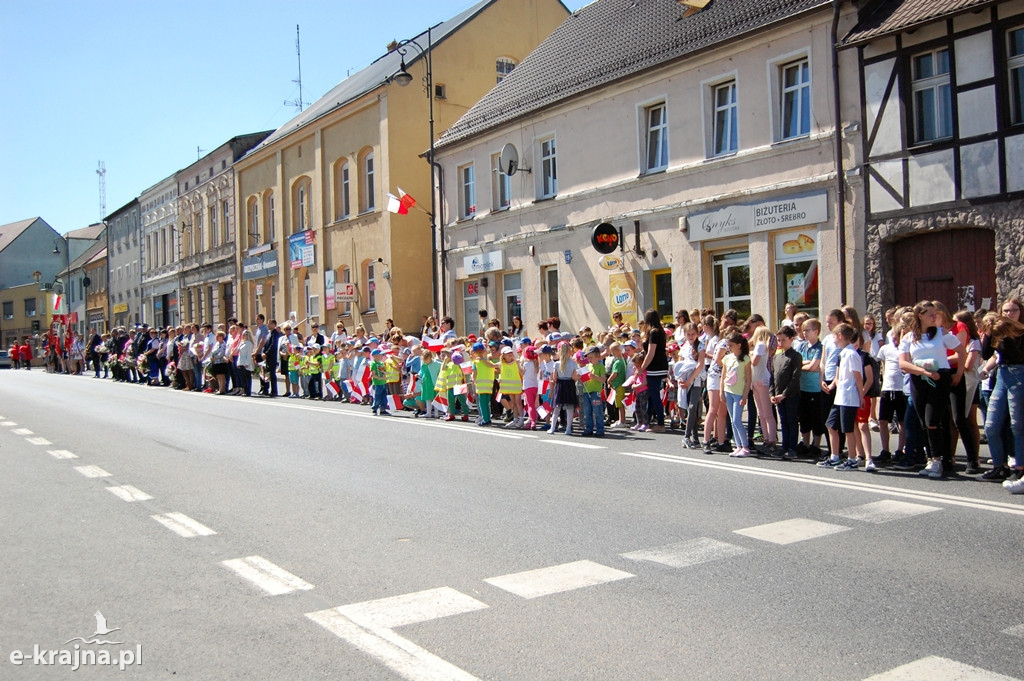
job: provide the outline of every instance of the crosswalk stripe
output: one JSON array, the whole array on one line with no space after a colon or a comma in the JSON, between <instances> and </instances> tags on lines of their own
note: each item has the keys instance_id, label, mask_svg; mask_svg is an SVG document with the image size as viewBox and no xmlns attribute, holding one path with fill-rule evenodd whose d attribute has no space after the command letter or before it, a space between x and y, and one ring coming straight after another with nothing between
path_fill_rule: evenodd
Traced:
<instances>
[{"instance_id":1,"label":"crosswalk stripe","mask_svg":"<svg viewBox=\"0 0 1024 681\"><path fill-rule=\"evenodd\" d=\"M526 599L530 599L614 581L631 578L636 575L586 560L501 576L483 580L487 583Z\"/></svg>"},{"instance_id":2,"label":"crosswalk stripe","mask_svg":"<svg viewBox=\"0 0 1024 681\"><path fill-rule=\"evenodd\" d=\"M1 423L0 421L0 426L8 427L12 427L17 425L17 423L13 421L2 421Z\"/></svg>"},{"instance_id":3,"label":"crosswalk stripe","mask_svg":"<svg viewBox=\"0 0 1024 681\"><path fill-rule=\"evenodd\" d=\"M75 467L75 470L84 476L88 478L108 477L112 474L97 466L93 465L81 466Z\"/></svg>"},{"instance_id":4,"label":"crosswalk stripe","mask_svg":"<svg viewBox=\"0 0 1024 681\"><path fill-rule=\"evenodd\" d=\"M633 560L654 562L675 568L682 568L748 553L751 549L705 537L694 539L649 549L620 554L625 558Z\"/></svg>"},{"instance_id":5,"label":"crosswalk stripe","mask_svg":"<svg viewBox=\"0 0 1024 681\"><path fill-rule=\"evenodd\" d=\"M34 445L41 446L52 445L53 443L46 439L41 437L27 437L26 441Z\"/></svg>"},{"instance_id":6,"label":"crosswalk stripe","mask_svg":"<svg viewBox=\"0 0 1024 681\"><path fill-rule=\"evenodd\" d=\"M1016 678L993 672L936 656L929 656L888 671L869 677L864 681L1021 681Z\"/></svg>"},{"instance_id":7,"label":"crosswalk stripe","mask_svg":"<svg viewBox=\"0 0 1024 681\"><path fill-rule=\"evenodd\" d=\"M48 450L47 454L48 453L55 458L60 459L69 459L78 458L78 456L67 450Z\"/></svg>"},{"instance_id":8,"label":"crosswalk stripe","mask_svg":"<svg viewBox=\"0 0 1024 681\"><path fill-rule=\"evenodd\" d=\"M251 556L241 559L224 560L221 565L233 571L240 576L254 584L271 595L279 595L298 590L307 590L314 589L313 585L259 556Z\"/></svg>"},{"instance_id":9,"label":"crosswalk stripe","mask_svg":"<svg viewBox=\"0 0 1024 681\"><path fill-rule=\"evenodd\" d=\"M217 534L217 532L182 513L176 512L173 512L161 515L153 515L150 517L177 534L185 538L190 538L198 536L208 536Z\"/></svg>"},{"instance_id":10,"label":"crosswalk stripe","mask_svg":"<svg viewBox=\"0 0 1024 681\"><path fill-rule=\"evenodd\" d=\"M17 435L25 436L35 434L30 429L24 428L18 428L11 430L11 433Z\"/></svg>"},{"instance_id":11,"label":"crosswalk stripe","mask_svg":"<svg viewBox=\"0 0 1024 681\"><path fill-rule=\"evenodd\" d=\"M343 606L336 609L342 614L361 625L371 628L391 629L487 608L487 604L449 587L442 587L424 591Z\"/></svg>"},{"instance_id":12,"label":"crosswalk stripe","mask_svg":"<svg viewBox=\"0 0 1024 681\"><path fill-rule=\"evenodd\" d=\"M787 520L752 527L734 531L734 533L760 540L782 545L823 537L828 535L850 530L851 528L803 518L795 518Z\"/></svg>"},{"instance_id":13,"label":"crosswalk stripe","mask_svg":"<svg viewBox=\"0 0 1024 681\"><path fill-rule=\"evenodd\" d=\"M119 498L127 502L143 501L153 499L153 497L130 485L125 485L121 486L113 486L105 488Z\"/></svg>"},{"instance_id":14,"label":"crosswalk stripe","mask_svg":"<svg viewBox=\"0 0 1024 681\"><path fill-rule=\"evenodd\" d=\"M1017 637L1024 638L1024 623L1004 630L1001 633L1008 635Z\"/></svg>"},{"instance_id":15,"label":"crosswalk stripe","mask_svg":"<svg viewBox=\"0 0 1024 681\"><path fill-rule=\"evenodd\" d=\"M848 519L862 521L870 523L879 524L941 510L940 507L930 506L893 500L882 500L879 501L836 511L830 511L828 515L834 515Z\"/></svg>"}]
</instances>

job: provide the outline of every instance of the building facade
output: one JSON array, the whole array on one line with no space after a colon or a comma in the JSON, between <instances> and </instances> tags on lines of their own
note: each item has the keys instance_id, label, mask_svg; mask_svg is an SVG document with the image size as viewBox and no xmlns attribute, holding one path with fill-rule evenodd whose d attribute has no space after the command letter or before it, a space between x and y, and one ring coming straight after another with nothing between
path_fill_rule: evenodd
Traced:
<instances>
[{"instance_id":1,"label":"building facade","mask_svg":"<svg viewBox=\"0 0 1024 681\"><path fill-rule=\"evenodd\" d=\"M104 244L84 265L83 291L85 296L85 315L84 324L81 330L81 334L103 333L111 328L107 314L107 296L109 277L109 269L107 259L107 248Z\"/></svg>"},{"instance_id":2,"label":"building facade","mask_svg":"<svg viewBox=\"0 0 1024 681\"><path fill-rule=\"evenodd\" d=\"M178 299L181 285L177 227L177 202L178 190L176 178L173 174L144 191L139 197L141 224L141 253L142 323L160 327L179 322Z\"/></svg>"},{"instance_id":3,"label":"building facade","mask_svg":"<svg viewBox=\"0 0 1024 681\"><path fill-rule=\"evenodd\" d=\"M37 217L0 226L0 338L5 349L10 347L14 340L31 339L37 363L42 340L51 323L55 300L54 285L60 272L67 268L67 252L64 238L41 218Z\"/></svg>"},{"instance_id":4,"label":"building facade","mask_svg":"<svg viewBox=\"0 0 1024 681\"><path fill-rule=\"evenodd\" d=\"M341 319L350 329L360 323L371 331L382 332L388 319L405 328L418 327L433 305L431 218L423 208L432 194L431 170L422 156L430 145L431 111L437 132L450 125L520 61L569 14L558 0L485 0L402 45L396 44L367 68L354 74L273 134L236 164L236 189L246 242L238 248L242 281L241 309L247 318L260 311L280 320L290 317L331 324ZM401 216L388 211L389 194L398 194L400 188L420 200L420 206ZM396 78L406 68L413 84L404 88ZM430 91L425 87L430 56Z\"/></svg>"},{"instance_id":5,"label":"building facade","mask_svg":"<svg viewBox=\"0 0 1024 681\"><path fill-rule=\"evenodd\" d=\"M107 248L108 278L106 316L111 328L131 326L142 322L141 213L138 199L133 199L106 217L107 230Z\"/></svg>"},{"instance_id":6,"label":"building facade","mask_svg":"<svg viewBox=\"0 0 1024 681\"><path fill-rule=\"evenodd\" d=\"M858 25L843 39L844 47L858 56L864 120L861 132L866 159L859 169L865 182L868 297L876 311L894 304L912 304L921 299L941 300L952 310L995 309L999 298L1024 293L1024 14L1024 2L988 2L973 0L939 4L925 0L889 0L864 7Z\"/></svg>"},{"instance_id":7,"label":"building facade","mask_svg":"<svg viewBox=\"0 0 1024 681\"><path fill-rule=\"evenodd\" d=\"M234 137L177 174L177 232L180 236L180 273L181 281L180 302L183 321L204 321L222 323L237 313L237 276L236 247L238 242L234 174L234 163L249 150L268 136L270 131Z\"/></svg>"},{"instance_id":8,"label":"building facade","mask_svg":"<svg viewBox=\"0 0 1024 681\"><path fill-rule=\"evenodd\" d=\"M676 308L736 309L742 317L754 312L777 321L788 301L816 316L843 303L864 304L863 251L856 246L856 213L860 208L859 181L847 182L842 164L857 160L859 138L835 137L860 120L857 101L845 102L837 115L833 71L835 26L846 32L854 25L853 5L819 0L740 0L689 9L674 0L634 3L629 0L599 0L580 10L440 138L438 154L443 171L442 236L451 313L460 332L474 332L480 308L507 325L519 315L531 332L536 322L556 315L568 326L607 324L614 311L633 322L651 307L668 320ZM593 246L592 230L603 223L614 235L614 252L601 254ZM840 52L841 70L856 84L856 59ZM519 162L514 175L500 161L511 148Z\"/></svg>"}]
</instances>

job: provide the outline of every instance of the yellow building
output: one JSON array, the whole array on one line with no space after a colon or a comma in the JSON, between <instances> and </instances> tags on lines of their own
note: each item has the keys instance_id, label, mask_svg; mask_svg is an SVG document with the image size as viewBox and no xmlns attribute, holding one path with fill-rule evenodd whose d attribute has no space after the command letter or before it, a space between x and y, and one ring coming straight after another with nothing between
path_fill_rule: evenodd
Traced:
<instances>
[{"instance_id":1,"label":"yellow building","mask_svg":"<svg viewBox=\"0 0 1024 681\"><path fill-rule=\"evenodd\" d=\"M424 157L430 143L431 107L435 134L446 129L520 62L570 14L559 0L486 0L410 40L388 46L389 51L362 71L353 74L235 163L237 214L240 218L238 262L241 279L239 318L250 321L260 312L281 322L291 316L332 326L340 319L350 330L360 323L373 333L382 331L388 318L404 329L418 328L433 306L430 199L432 194L430 167ZM389 194L399 195L399 187L420 202L405 215L388 212ZM413 83L405 88L397 78L404 66ZM428 62L433 90L427 97Z\"/></svg>"}]
</instances>

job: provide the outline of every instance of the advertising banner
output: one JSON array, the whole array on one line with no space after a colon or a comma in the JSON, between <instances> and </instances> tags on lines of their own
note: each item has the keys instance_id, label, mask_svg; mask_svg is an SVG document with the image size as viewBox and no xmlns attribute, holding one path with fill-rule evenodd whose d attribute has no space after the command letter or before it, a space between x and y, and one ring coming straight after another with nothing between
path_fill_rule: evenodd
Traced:
<instances>
[{"instance_id":1,"label":"advertising banner","mask_svg":"<svg viewBox=\"0 0 1024 681\"><path fill-rule=\"evenodd\" d=\"M637 317L635 287L635 279L633 273L616 273L609 275L609 303L610 315L620 312L623 318L623 322L632 328L636 328L637 322Z\"/></svg>"},{"instance_id":2,"label":"advertising banner","mask_svg":"<svg viewBox=\"0 0 1024 681\"><path fill-rule=\"evenodd\" d=\"M305 267L310 267L314 265L315 253L315 239L313 230L308 230L289 236L289 257L291 269L299 269Z\"/></svg>"}]
</instances>

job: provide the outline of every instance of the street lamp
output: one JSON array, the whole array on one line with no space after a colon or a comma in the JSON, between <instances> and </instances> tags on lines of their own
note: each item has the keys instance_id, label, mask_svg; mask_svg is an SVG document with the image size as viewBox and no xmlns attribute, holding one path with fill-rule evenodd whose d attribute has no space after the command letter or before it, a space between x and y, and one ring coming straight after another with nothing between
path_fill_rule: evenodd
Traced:
<instances>
[{"instance_id":1,"label":"street lamp","mask_svg":"<svg viewBox=\"0 0 1024 681\"><path fill-rule=\"evenodd\" d=\"M397 49L402 58L399 72L392 79L401 87L406 87L413 81L413 77L408 71L404 60L410 46L414 48L424 57L426 71L425 80L429 109L429 144L428 161L431 172L430 187L431 253L432 277L432 300L434 313L438 313L439 307L438 301L437 238L435 183L435 172L438 168L435 159L434 134L434 119L432 61L432 27L427 30L427 46L425 50L414 40L409 39L399 42Z\"/></svg>"}]
</instances>

